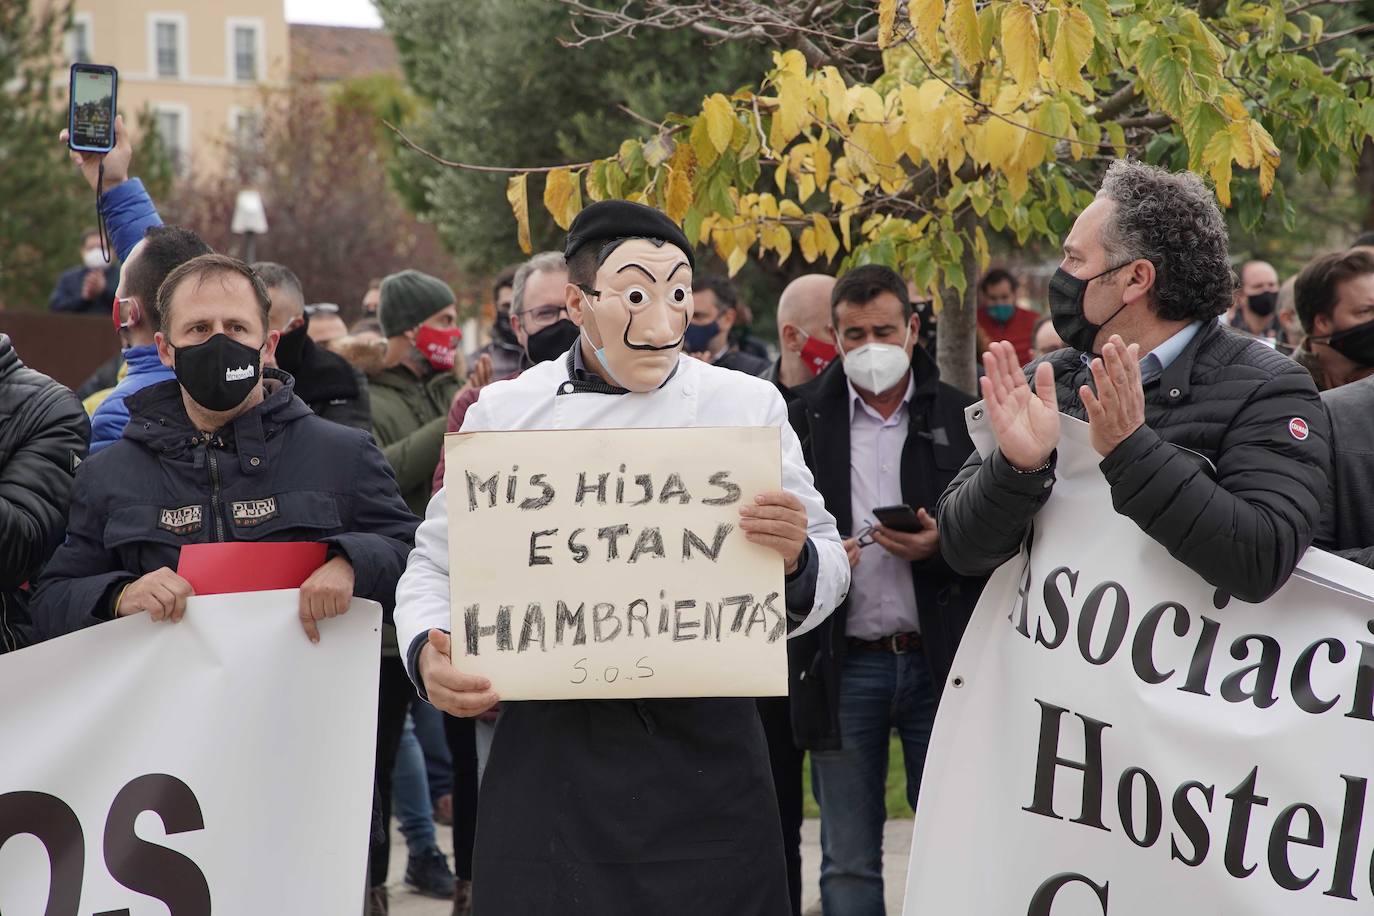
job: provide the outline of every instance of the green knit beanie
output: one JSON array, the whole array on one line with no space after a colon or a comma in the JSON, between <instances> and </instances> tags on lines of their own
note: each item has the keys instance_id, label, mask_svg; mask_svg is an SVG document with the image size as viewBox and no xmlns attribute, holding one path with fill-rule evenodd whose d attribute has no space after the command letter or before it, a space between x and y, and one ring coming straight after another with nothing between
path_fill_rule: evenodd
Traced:
<instances>
[{"instance_id":1,"label":"green knit beanie","mask_svg":"<svg viewBox=\"0 0 1374 916\"><path fill-rule=\"evenodd\" d=\"M386 277L381 283L378 318L383 336L388 337L398 336L421 325L425 320L455 302L456 298L450 286L442 280L414 269L407 269Z\"/></svg>"}]
</instances>

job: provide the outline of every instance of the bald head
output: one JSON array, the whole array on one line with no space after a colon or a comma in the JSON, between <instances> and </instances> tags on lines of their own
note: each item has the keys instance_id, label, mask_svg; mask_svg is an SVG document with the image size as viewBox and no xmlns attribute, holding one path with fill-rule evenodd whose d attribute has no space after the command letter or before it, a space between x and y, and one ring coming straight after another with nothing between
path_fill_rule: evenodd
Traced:
<instances>
[{"instance_id":1,"label":"bald head","mask_svg":"<svg viewBox=\"0 0 1374 916\"><path fill-rule=\"evenodd\" d=\"M834 344L829 328L831 297L836 281L833 277L821 274L808 274L797 278L785 288L779 300L777 318L781 348L779 367L779 380L789 388L810 381L818 370L816 364L803 357L803 350L811 340L822 345Z\"/></svg>"},{"instance_id":2,"label":"bald head","mask_svg":"<svg viewBox=\"0 0 1374 916\"><path fill-rule=\"evenodd\" d=\"M1244 263L1239 272L1241 282L1240 287L1240 293L1244 296L1249 296L1264 292L1277 292L1279 288L1279 278L1276 269L1267 262L1259 260L1252 260Z\"/></svg>"},{"instance_id":3,"label":"bald head","mask_svg":"<svg viewBox=\"0 0 1374 916\"><path fill-rule=\"evenodd\" d=\"M835 278L822 274L808 274L797 278L786 287L780 297L777 316L778 326L788 324L799 327L808 335L825 337L825 332L828 325L831 295L836 282Z\"/></svg>"}]
</instances>

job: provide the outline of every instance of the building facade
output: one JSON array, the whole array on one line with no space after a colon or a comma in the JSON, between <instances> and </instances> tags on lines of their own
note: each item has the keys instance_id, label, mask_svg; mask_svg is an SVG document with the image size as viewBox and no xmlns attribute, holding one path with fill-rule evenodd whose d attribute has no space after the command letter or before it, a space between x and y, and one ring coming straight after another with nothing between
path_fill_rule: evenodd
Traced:
<instances>
[{"instance_id":1,"label":"building facade","mask_svg":"<svg viewBox=\"0 0 1374 916\"><path fill-rule=\"evenodd\" d=\"M226 161L224 142L251 143L256 137L260 124L263 90L285 85L290 67L290 52L283 0L100 0L75 0L73 27L67 38L68 60L113 65L119 70L118 108L130 130L136 133L139 112L147 108L168 149L179 176L204 170L218 171Z\"/></svg>"}]
</instances>

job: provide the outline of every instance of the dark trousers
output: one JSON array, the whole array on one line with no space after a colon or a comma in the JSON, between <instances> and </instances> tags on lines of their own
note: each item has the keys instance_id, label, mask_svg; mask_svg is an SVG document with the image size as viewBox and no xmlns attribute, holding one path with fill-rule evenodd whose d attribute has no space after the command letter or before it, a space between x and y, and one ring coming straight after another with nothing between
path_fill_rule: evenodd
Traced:
<instances>
[{"instance_id":1,"label":"dark trousers","mask_svg":"<svg viewBox=\"0 0 1374 916\"><path fill-rule=\"evenodd\" d=\"M796 746L791 725L790 700L785 696L757 699L757 706L766 737L773 778L778 802L787 872L789 894L793 916L800 916L801 892L801 828L803 820L803 764L804 752Z\"/></svg>"},{"instance_id":2,"label":"dark trousers","mask_svg":"<svg viewBox=\"0 0 1374 916\"><path fill-rule=\"evenodd\" d=\"M471 880L478 802L478 774L474 719L444 715L444 728L452 757L454 770L453 807L454 871L459 880Z\"/></svg>"},{"instance_id":3,"label":"dark trousers","mask_svg":"<svg viewBox=\"0 0 1374 916\"><path fill-rule=\"evenodd\" d=\"M397 657L382 657L379 681L376 760L374 809L380 809L381 831L378 836L375 831L369 852L370 887L382 887L387 883L390 852L390 824L392 789L392 775L407 713L412 702L417 699L415 689L406 672L402 660Z\"/></svg>"}]
</instances>

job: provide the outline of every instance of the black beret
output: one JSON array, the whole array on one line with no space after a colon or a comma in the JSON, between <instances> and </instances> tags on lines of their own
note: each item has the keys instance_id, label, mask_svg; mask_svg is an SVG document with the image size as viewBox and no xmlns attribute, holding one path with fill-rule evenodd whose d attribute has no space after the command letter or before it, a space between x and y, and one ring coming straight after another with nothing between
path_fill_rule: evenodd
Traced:
<instances>
[{"instance_id":1,"label":"black beret","mask_svg":"<svg viewBox=\"0 0 1374 916\"><path fill-rule=\"evenodd\" d=\"M579 212L570 226L565 244L564 257L569 260L587 244L608 242L620 239L639 238L658 240L678 247L684 253L690 266L695 267L692 247L682 229L665 214L655 208L624 200L605 200L592 203Z\"/></svg>"}]
</instances>

